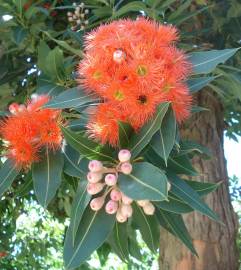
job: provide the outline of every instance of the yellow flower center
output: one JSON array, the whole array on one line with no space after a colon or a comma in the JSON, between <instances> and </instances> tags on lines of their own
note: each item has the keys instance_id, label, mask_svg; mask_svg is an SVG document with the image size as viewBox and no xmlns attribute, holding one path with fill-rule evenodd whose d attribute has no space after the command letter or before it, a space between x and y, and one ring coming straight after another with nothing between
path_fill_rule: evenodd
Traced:
<instances>
[{"instance_id":1,"label":"yellow flower center","mask_svg":"<svg viewBox=\"0 0 241 270\"><path fill-rule=\"evenodd\" d=\"M148 71L147 67L144 65L139 65L137 68L137 73L139 76L143 76L147 75Z\"/></svg>"},{"instance_id":2,"label":"yellow flower center","mask_svg":"<svg viewBox=\"0 0 241 270\"><path fill-rule=\"evenodd\" d=\"M97 80L101 79L102 75L102 73L101 72L97 70L97 72L96 70L93 74L93 78L96 80Z\"/></svg>"},{"instance_id":3,"label":"yellow flower center","mask_svg":"<svg viewBox=\"0 0 241 270\"><path fill-rule=\"evenodd\" d=\"M114 94L114 98L118 101L123 101L125 97L123 93L124 92L122 92L119 90L117 90Z\"/></svg>"}]
</instances>

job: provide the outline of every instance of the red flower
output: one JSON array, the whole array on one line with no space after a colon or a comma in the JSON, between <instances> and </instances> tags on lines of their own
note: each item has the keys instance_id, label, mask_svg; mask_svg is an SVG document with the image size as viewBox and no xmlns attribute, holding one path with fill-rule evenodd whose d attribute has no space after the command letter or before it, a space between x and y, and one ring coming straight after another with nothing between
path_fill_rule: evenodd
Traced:
<instances>
[{"instance_id":1,"label":"red flower","mask_svg":"<svg viewBox=\"0 0 241 270\"><path fill-rule=\"evenodd\" d=\"M158 105L162 102L166 101L170 101L175 112L176 117L179 122L187 118L190 113L191 103L192 99L184 82L191 70L190 65L186 58L185 54L174 46L174 42L178 40L178 34L176 28L172 26L161 25L157 23L144 18L140 18L135 21L129 20L119 20L106 25L101 26L86 36L85 41L86 49L84 58L80 63L78 71L80 84L85 88L87 92L93 92L100 96L108 105L105 109L105 114L117 109L119 114L116 119L107 117L100 113L103 109L97 110L96 116L92 117L88 126L93 131L93 126L98 125L111 127L112 132L107 134L103 131L98 133L92 131L92 135L99 139L102 143L109 142L113 144L117 141L118 127L114 122L121 115L125 115L125 119L137 130L146 123L154 114Z\"/></svg>"},{"instance_id":2,"label":"red flower","mask_svg":"<svg viewBox=\"0 0 241 270\"><path fill-rule=\"evenodd\" d=\"M61 119L60 118L60 111L51 109L43 109L40 107L49 101L49 97L44 95L34 97L28 102L27 107L15 103L9 106L10 112L13 114L0 124L0 131L2 138L7 144L7 156L13 160L17 166L26 168L31 166L32 163L40 160L40 151L42 147L48 147L54 149L61 147L62 137L60 126Z\"/></svg>"}]
</instances>

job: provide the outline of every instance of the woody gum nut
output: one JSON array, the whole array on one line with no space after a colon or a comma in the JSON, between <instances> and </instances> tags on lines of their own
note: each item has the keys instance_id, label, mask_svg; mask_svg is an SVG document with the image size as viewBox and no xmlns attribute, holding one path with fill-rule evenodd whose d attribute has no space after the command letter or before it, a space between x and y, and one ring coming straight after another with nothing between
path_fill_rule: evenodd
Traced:
<instances>
[{"instance_id":1,"label":"woody gum nut","mask_svg":"<svg viewBox=\"0 0 241 270\"><path fill-rule=\"evenodd\" d=\"M107 174L105 177L105 181L106 185L111 186L115 185L117 183L117 179L116 175L112 174Z\"/></svg>"},{"instance_id":2,"label":"woody gum nut","mask_svg":"<svg viewBox=\"0 0 241 270\"><path fill-rule=\"evenodd\" d=\"M123 223L126 221L127 221L127 216L123 216L119 208L116 214L116 218L118 222Z\"/></svg>"},{"instance_id":3,"label":"woody gum nut","mask_svg":"<svg viewBox=\"0 0 241 270\"><path fill-rule=\"evenodd\" d=\"M118 154L118 158L120 162L126 162L130 160L131 156L131 154L129 150L123 149L121 150L120 150Z\"/></svg>"},{"instance_id":4,"label":"woody gum nut","mask_svg":"<svg viewBox=\"0 0 241 270\"><path fill-rule=\"evenodd\" d=\"M130 204L134 201L133 200L124 194L122 192L121 196L122 194L122 202L125 204Z\"/></svg>"},{"instance_id":5,"label":"woody gum nut","mask_svg":"<svg viewBox=\"0 0 241 270\"><path fill-rule=\"evenodd\" d=\"M90 203L90 206L93 211L97 211L101 209L104 204L104 197L98 197L93 199L92 199Z\"/></svg>"},{"instance_id":6,"label":"woody gum nut","mask_svg":"<svg viewBox=\"0 0 241 270\"><path fill-rule=\"evenodd\" d=\"M123 216L127 216L128 218L132 216L133 212L133 210L131 206L132 205L126 204L122 204L120 208L120 210Z\"/></svg>"},{"instance_id":7,"label":"woody gum nut","mask_svg":"<svg viewBox=\"0 0 241 270\"><path fill-rule=\"evenodd\" d=\"M103 166L101 162L97 160L92 160L91 162L90 160L88 167L91 172L100 172L103 168Z\"/></svg>"},{"instance_id":8,"label":"woody gum nut","mask_svg":"<svg viewBox=\"0 0 241 270\"><path fill-rule=\"evenodd\" d=\"M152 203L150 203L146 204L143 208L143 210L146 215L153 215L155 211L155 208Z\"/></svg>"},{"instance_id":9,"label":"woody gum nut","mask_svg":"<svg viewBox=\"0 0 241 270\"><path fill-rule=\"evenodd\" d=\"M88 183L87 186L87 191L90 195L94 195L98 193L103 189L104 185L103 183Z\"/></svg>"},{"instance_id":10,"label":"woody gum nut","mask_svg":"<svg viewBox=\"0 0 241 270\"><path fill-rule=\"evenodd\" d=\"M137 203L139 206L144 207L145 205L151 203L147 200L138 200Z\"/></svg>"},{"instance_id":11,"label":"woody gum nut","mask_svg":"<svg viewBox=\"0 0 241 270\"><path fill-rule=\"evenodd\" d=\"M115 214L117 212L118 208L118 203L115 201L111 200L109 201L108 201L105 207L105 209L106 213L111 214Z\"/></svg>"},{"instance_id":12,"label":"woody gum nut","mask_svg":"<svg viewBox=\"0 0 241 270\"><path fill-rule=\"evenodd\" d=\"M115 201L119 201L121 198L122 197L121 192L115 189L113 189L110 194L110 198Z\"/></svg>"},{"instance_id":13,"label":"woody gum nut","mask_svg":"<svg viewBox=\"0 0 241 270\"><path fill-rule=\"evenodd\" d=\"M132 171L132 165L128 162L124 162L126 163L121 164L121 168L120 168L122 173L126 174L127 175L131 173Z\"/></svg>"},{"instance_id":14,"label":"woody gum nut","mask_svg":"<svg viewBox=\"0 0 241 270\"><path fill-rule=\"evenodd\" d=\"M96 183L100 181L102 178L103 174L102 173L98 173L90 172L87 174L87 178L88 182L92 183Z\"/></svg>"}]
</instances>

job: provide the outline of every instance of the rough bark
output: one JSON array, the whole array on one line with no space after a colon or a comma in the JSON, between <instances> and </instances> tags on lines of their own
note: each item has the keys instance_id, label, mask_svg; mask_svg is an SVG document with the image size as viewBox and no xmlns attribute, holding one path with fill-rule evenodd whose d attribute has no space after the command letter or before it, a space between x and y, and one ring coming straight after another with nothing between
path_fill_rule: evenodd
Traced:
<instances>
[{"instance_id":1,"label":"rough bark","mask_svg":"<svg viewBox=\"0 0 241 270\"><path fill-rule=\"evenodd\" d=\"M184 216L185 222L192 237L194 245L200 257L198 258L192 255L181 243L168 233L162 230L161 233L160 258L160 270L239 270L238 255L235 240L238 226L236 217L231 204L228 189L228 179L226 165L223 148L223 136L224 126L222 106L217 97L209 90L204 90L198 94L196 100L199 105L210 109L210 111L199 113L193 116L186 127L182 127L182 137L194 140L207 147L211 150L213 156L208 161L195 156L192 163L201 176L194 179L205 182L218 182L222 181L224 183L214 193L207 196L205 200L210 207L217 213L225 224L225 227L196 212Z\"/></svg>"}]
</instances>

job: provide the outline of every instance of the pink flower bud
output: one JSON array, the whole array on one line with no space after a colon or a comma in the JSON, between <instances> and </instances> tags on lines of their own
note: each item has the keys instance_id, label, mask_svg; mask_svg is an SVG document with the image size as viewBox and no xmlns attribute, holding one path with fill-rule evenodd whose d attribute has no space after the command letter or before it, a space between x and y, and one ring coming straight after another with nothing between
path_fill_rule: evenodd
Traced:
<instances>
[{"instance_id":1,"label":"pink flower bud","mask_svg":"<svg viewBox=\"0 0 241 270\"><path fill-rule=\"evenodd\" d=\"M88 167L91 172L100 172L102 170L103 166L101 162L97 160L92 160L91 162L90 160Z\"/></svg>"},{"instance_id":2,"label":"pink flower bud","mask_svg":"<svg viewBox=\"0 0 241 270\"><path fill-rule=\"evenodd\" d=\"M137 203L139 206L143 207L148 204L151 203L147 200L138 200Z\"/></svg>"},{"instance_id":3,"label":"pink flower bud","mask_svg":"<svg viewBox=\"0 0 241 270\"><path fill-rule=\"evenodd\" d=\"M132 206L129 204L122 204L120 208L120 210L123 216L129 217L128 218L132 216L133 212Z\"/></svg>"},{"instance_id":4,"label":"pink flower bud","mask_svg":"<svg viewBox=\"0 0 241 270\"><path fill-rule=\"evenodd\" d=\"M105 209L106 213L111 214L113 214L117 212L118 208L118 203L115 201L111 200L109 201L108 201L105 207Z\"/></svg>"},{"instance_id":5,"label":"pink flower bud","mask_svg":"<svg viewBox=\"0 0 241 270\"><path fill-rule=\"evenodd\" d=\"M102 197L98 197L91 200L90 205L90 206L93 211L97 211L101 209L104 204L105 199L103 195Z\"/></svg>"},{"instance_id":6,"label":"pink flower bud","mask_svg":"<svg viewBox=\"0 0 241 270\"><path fill-rule=\"evenodd\" d=\"M87 177L88 182L92 183L96 183L100 181L102 178L103 174L101 173L88 172Z\"/></svg>"},{"instance_id":7,"label":"pink flower bud","mask_svg":"<svg viewBox=\"0 0 241 270\"><path fill-rule=\"evenodd\" d=\"M18 112L21 112L26 111L26 106L22 104L20 104L18 108Z\"/></svg>"},{"instance_id":8,"label":"pink flower bud","mask_svg":"<svg viewBox=\"0 0 241 270\"><path fill-rule=\"evenodd\" d=\"M124 51L119 49L117 50L115 50L113 54L113 59L116 63L120 64L121 63L125 60L126 55Z\"/></svg>"},{"instance_id":9,"label":"pink flower bud","mask_svg":"<svg viewBox=\"0 0 241 270\"><path fill-rule=\"evenodd\" d=\"M155 211L155 208L151 202L147 203L149 204L144 205L143 210L146 215L153 215Z\"/></svg>"},{"instance_id":10,"label":"pink flower bud","mask_svg":"<svg viewBox=\"0 0 241 270\"><path fill-rule=\"evenodd\" d=\"M15 103L12 103L9 107L9 109L10 113L15 114L18 112L19 104Z\"/></svg>"},{"instance_id":11,"label":"pink flower bud","mask_svg":"<svg viewBox=\"0 0 241 270\"><path fill-rule=\"evenodd\" d=\"M118 158L120 162L126 162L130 160L131 156L131 152L129 150L123 149L121 150L120 150L118 154Z\"/></svg>"},{"instance_id":12,"label":"pink flower bud","mask_svg":"<svg viewBox=\"0 0 241 270\"><path fill-rule=\"evenodd\" d=\"M122 197L121 192L115 189L113 189L110 194L110 198L114 201L119 201L121 198Z\"/></svg>"},{"instance_id":13,"label":"pink flower bud","mask_svg":"<svg viewBox=\"0 0 241 270\"><path fill-rule=\"evenodd\" d=\"M127 196L123 193L121 193L122 197L122 202L125 204L130 204L134 201L132 199Z\"/></svg>"},{"instance_id":14,"label":"pink flower bud","mask_svg":"<svg viewBox=\"0 0 241 270\"><path fill-rule=\"evenodd\" d=\"M116 214L116 218L118 222L123 223L127 221L127 216L123 216L120 210L119 208Z\"/></svg>"},{"instance_id":15,"label":"pink flower bud","mask_svg":"<svg viewBox=\"0 0 241 270\"><path fill-rule=\"evenodd\" d=\"M92 195L94 195L98 193L103 189L104 185L103 183L88 183L87 186L87 192Z\"/></svg>"},{"instance_id":16,"label":"pink flower bud","mask_svg":"<svg viewBox=\"0 0 241 270\"><path fill-rule=\"evenodd\" d=\"M112 186L116 184L117 183L117 179L116 175L112 174L107 174L105 177L105 182L108 186Z\"/></svg>"},{"instance_id":17,"label":"pink flower bud","mask_svg":"<svg viewBox=\"0 0 241 270\"><path fill-rule=\"evenodd\" d=\"M132 165L128 162L124 162L126 163L121 164L121 168L120 168L122 173L126 174L127 175L131 173L132 171Z\"/></svg>"}]
</instances>

